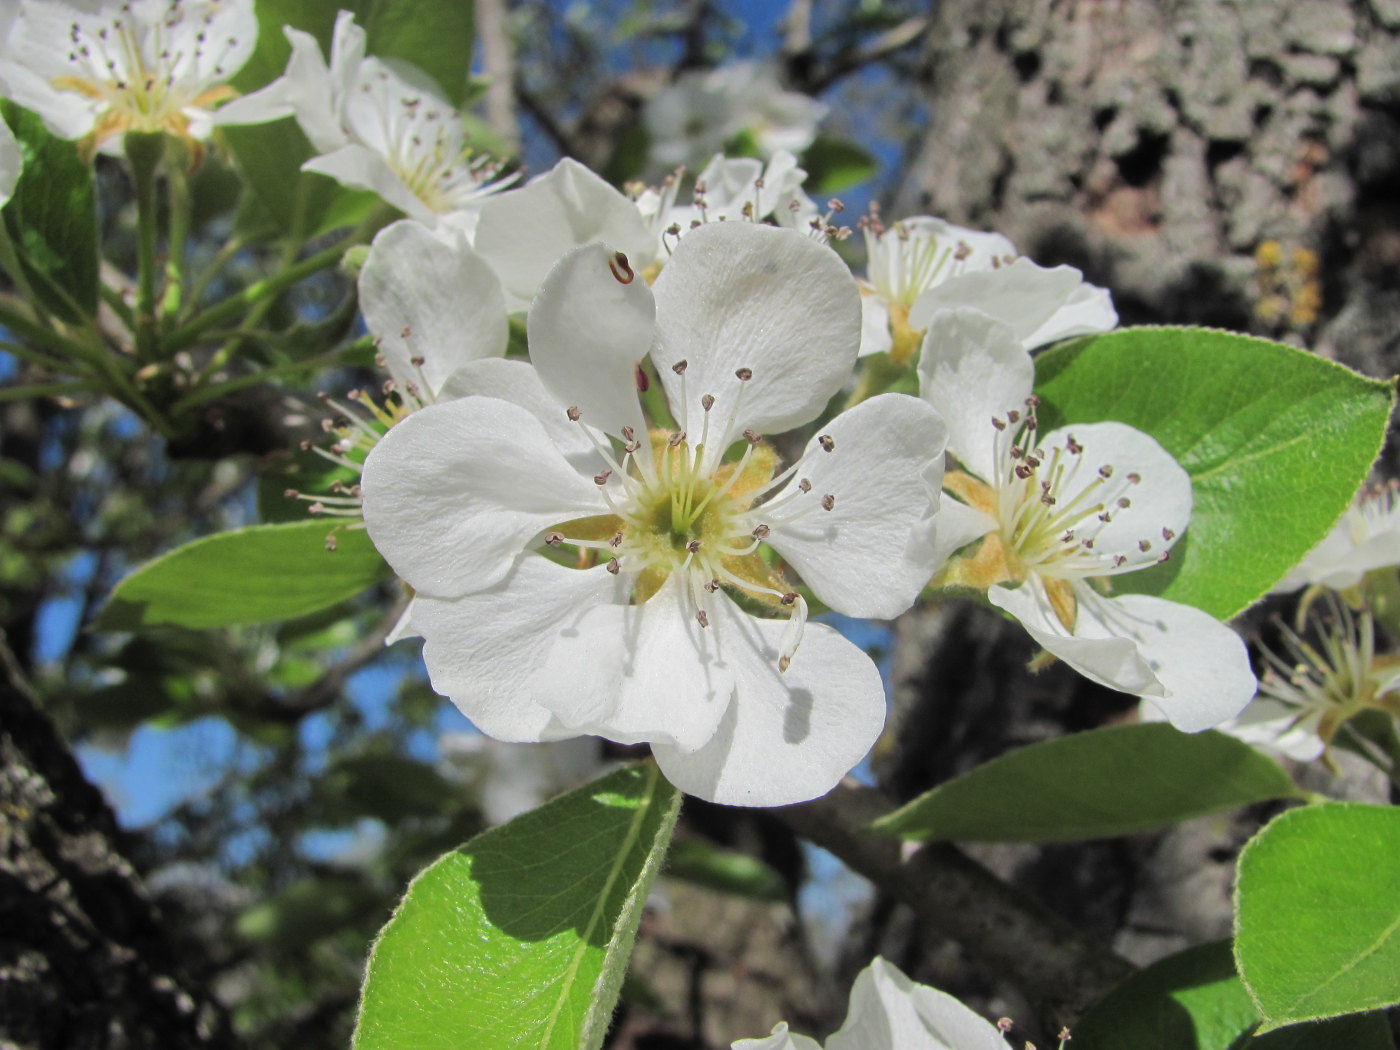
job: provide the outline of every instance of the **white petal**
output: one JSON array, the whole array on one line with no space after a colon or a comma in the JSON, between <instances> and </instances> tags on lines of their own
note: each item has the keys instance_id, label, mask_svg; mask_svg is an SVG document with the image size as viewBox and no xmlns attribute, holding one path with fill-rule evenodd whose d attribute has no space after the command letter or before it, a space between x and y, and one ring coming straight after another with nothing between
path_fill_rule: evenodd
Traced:
<instances>
[{"instance_id":1,"label":"white petal","mask_svg":"<svg viewBox=\"0 0 1400 1050\"><path fill-rule=\"evenodd\" d=\"M859 356L863 357L878 353L888 353L893 343L890 327L889 309L886 301L873 291L862 288L861 300L862 312L862 324Z\"/></svg>"},{"instance_id":2,"label":"white petal","mask_svg":"<svg viewBox=\"0 0 1400 1050\"><path fill-rule=\"evenodd\" d=\"M909 607L936 571L934 539L935 517L942 480L946 428L936 412L919 399L892 392L871 398L835 418L808 444L800 471L776 498L770 545L789 561L820 599L838 612L859 617L892 618ZM836 498L831 512L813 506L829 493ZM779 524L784 515L809 511L790 524ZM831 452L823 451L818 437L829 437L833 443ZM802 477L810 481L811 490L803 494L798 487Z\"/></svg>"},{"instance_id":3,"label":"white petal","mask_svg":"<svg viewBox=\"0 0 1400 1050\"><path fill-rule=\"evenodd\" d=\"M1146 694L1146 699L1157 706L1175 727L1187 733L1212 728L1237 715L1254 695L1257 685L1244 643L1232 629L1196 607L1151 596L1126 594L1114 598L1080 601L1076 633L1084 629L1086 619L1094 618L1103 630L1133 637L1139 652L1163 690L1159 695ZM1081 593L1088 588L1075 588Z\"/></svg>"},{"instance_id":4,"label":"white petal","mask_svg":"<svg viewBox=\"0 0 1400 1050\"><path fill-rule=\"evenodd\" d=\"M1077 289L1083 284L1081 272L1067 265L1044 269L1023 256L1009 266L955 276L919 296L910 311L910 325L916 329L927 328L933 315L942 310L962 307L979 310L1007 325L1028 350L1034 345L1027 340L1077 295Z\"/></svg>"},{"instance_id":5,"label":"white petal","mask_svg":"<svg viewBox=\"0 0 1400 1050\"><path fill-rule=\"evenodd\" d=\"M1054 493L1061 506L1067 505L1084 487L1100 484L1100 467L1111 466L1113 486L1103 485L1103 491L1121 492L1130 505L1112 504L1108 508L1113 518L1094 535L1094 555L1109 562L1115 555L1124 557L1123 572L1155 563L1163 551L1172 547L1189 523L1192 506L1192 487L1189 475L1151 436L1125 424L1110 421L1061 428L1043 436L1037 446L1046 450L1063 446L1071 434L1083 448L1075 483L1057 486ZM1129 474L1138 476L1139 482L1128 481ZM1147 552L1140 549L1143 541L1149 544Z\"/></svg>"},{"instance_id":6,"label":"white petal","mask_svg":"<svg viewBox=\"0 0 1400 1050\"><path fill-rule=\"evenodd\" d=\"M572 247L598 242L625 253L638 273L653 261L656 250L652 235L633 202L578 162L565 157L552 170L521 188L495 196L482 209L474 245L498 271L506 289L528 304L557 259Z\"/></svg>"},{"instance_id":7,"label":"white petal","mask_svg":"<svg viewBox=\"0 0 1400 1050\"><path fill-rule=\"evenodd\" d=\"M937 514L933 560L936 567L940 567L962 547L987 534L998 529L998 522L994 517L958 501L945 493L940 500Z\"/></svg>"},{"instance_id":8,"label":"white petal","mask_svg":"<svg viewBox=\"0 0 1400 1050\"><path fill-rule=\"evenodd\" d=\"M392 645L399 641L422 636L413 625L412 620L414 608L414 600L410 600L400 617L385 639L385 646Z\"/></svg>"},{"instance_id":9,"label":"white petal","mask_svg":"<svg viewBox=\"0 0 1400 1050\"><path fill-rule=\"evenodd\" d=\"M13 193L22 165L22 156L18 144L6 123L0 118L0 206L8 201Z\"/></svg>"},{"instance_id":10,"label":"white petal","mask_svg":"<svg viewBox=\"0 0 1400 1050\"><path fill-rule=\"evenodd\" d=\"M992 423L994 417L1005 421L1010 410L1025 411L1025 401L1032 391L1034 368L1030 357L1007 326L977 310L955 309L937 313L929 322L919 362L920 396L931 404L945 420L949 428L948 448L969 471L989 481L998 467L993 456L996 431Z\"/></svg>"},{"instance_id":11,"label":"white petal","mask_svg":"<svg viewBox=\"0 0 1400 1050\"><path fill-rule=\"evenodd\" d=\"M638 400L637 369L652 347L655 330L655 305L646 281L636 274L625 285L617 276L612 250L596 242L568 251L551 270L530 309L527 324L531 358L545 386L563 405L579 407L584 422L615 435L625 424L644 434L645 430Z\"/></svg>"},{"instance_id":12,"label":"white petal","mask_svg":"<svg viewBox=\"0 0 1400 1050\"><path fill-rule=\"evenodd\" d=\"M848 1016L841 1029L828 1039L827 1050L1006 1050L1007 1045L996 1027L953 997L930 987L915 983L896 967L878 956L857 978L852 989Z\"/></svg>"},{"instance_id":13,"label":"white petal","mask_svg":"<svg viewBox=\"0 0 1400 1050\"><path fill-rule=\"evenodd\" d=\"M784 622L753 619L726 600L718 606L723 623L725 651L735 670L735 696L709 745L689 755L667 746L652 747L662 771L678 787L693 795L726 805L777 806L808 800L826 793L865 756L883 727L885 702L878 669L863 651L824 624L808 624L802 643L785 674L778 671L777 663Z\"/></svg>"},{"instance_id":14,"label":"white petal","mask_svg":"<svg viewBox=\"0 0 1400 1050\"><path fill-rule=\"evenodd\" d=\"M599 433L591 440L585 423L569 420L565 406L546 390L535 368L525 361L496 358L487 358L465 363L448 377L439 392L439 401L469 396L485 396L512 402L530 411L544 428L551 442L580 473L592 475L603 469L604 464L598 453L598 444L606 444Z\"/></svg>"},{"instance_id":15,"label":"white petal","mask_svg":"<svg viewBox=\"0 0 1400 1050\"><path fill-rule=\"evenodd\" d=\"M820 1044L808 1037L791 1033L786 1022L778 1022L770 1036L759 1039L741 1039L731 1043L731 1050L821 1050Z\"/></svg>"},{"instance_id":16,"label":"white petal","mask_svg":"<svg viewBox=\"0 0 1400 1050\"><path fill-rule=\"evenodd\" d=\"M503 355L508 342L508 322L500 283L491 268L458 236L449 244L418 222L406 219L384 228L375 238L357 283L367 329L375 336L390 372L401 389L409 383L421 386L425 377L431 394L438 393L447 377L465 362ZM411 363L414 357L423 357L422 371Z\"/></svg>"},{"instance_id":17,"label":"white petal","mask_svg":"<svg viewBox=\"0 0 1400 1050\"><path fill-rule=\"evenodd\" d=\"M657 343L652 355L674 411L688 432L699 433L700 399L708 393L720 401L715 410L719 418L730 418L740 385L734 375L739 368L752 369L752 378L744 384L742 405L734 420L734 434L748 427L768 434L783 431L813 419L850 377L860 345L861 312L858 289L848 269L831 249L793 231L743 222L710 223L686 235L656 281ZM682 380L671 368L684 359L689 365Z\"/></svg>"},{"instance_id":18,"label":"white petal","mask_svg":"<svg viewBox=\"0 0 1400 1050\"><path fill-rule=\"evenodd\" d=\"M413 627L425 637L424 658L434 690L450 699L483 732L499 740L524 741L557 739L579 735L556 721L533 686L534 674L545 664L556 641L569 635L583 612L621 599L620 582L602 568L581 571L560 566L536 554L525 554L495 586L451 601L417 597L413 604ZM588 675L579 676L579 687L587 687Z\"/></svg>"},{"instance_id":19,"label":"white petal","mask_svg":"<svg viewBox=\"0 0 1400 1050\"><path fill-rule=\"evenodd\" d=\"M1260 695L1256 697L1237 717L1220 725L1219 730L1268 754L1281 754L1298 761L1311 761L1321 756L1326 747L1317 732L1321 711L1292 706L1272 697ZM1154 706L1144 701L1145 708Z\"/></svg>"},{"instance_id":20,"label":"white petal","mask_svg":"<svg viewBox=\"0 0 1400 1050\"><path fill-rule=\"evenodd\" d=\"M1118 325L1118 317L1108 290L1085 283L1076 287L1062 306L1037 329L1025 337L1024 344L1028 350L1075 336L1109 331Z\"/></svg>"},{"instance_id":21,"label":"white petal","mask_svg":"<svg viewBox=\"0 0 1400 1050\"><path fill-rule=\"evenodd\" d=\"M427 406L393 427L368 455L362 478L364 518L374 544L398 574L425 597L454 598L492 586L508 572L515 558L541 530L567 519L606 512L606 506L593 481L572 469L531 412L499 399L471 397Z\"/></svg>"},{"instance_id":22,"label":"white petal","mask_svg":"<svg viewBox=\"0 0 1400 1050\"><path fill-rule=\"evenodd\" d=\"M990 603L1015 617L1039 645L1091 680L1109 688L1137 695L1160 694L1163 690L1134 639L1108 630L1096 618L1084 616L1077 618L1075 635L1067 632L1056 615L1038 579L1032 577L1015 589L997 585L989 588L987 596Z\"/></svg>"},{"instance_id":23,"label":"white petal","mask_svg":"<svg viewBox=\"0 0 1400 1050\"><path fill-rule=\"evenodd\" d=\"M734 695L735 669L727 654L735 641L717 621L701 628L682 576L677 572L644 604L628 606L598 606L581 615L571 631L556 642L547 665L532 685L556 719L576 732L602 736L623 743L649 742L689 753L709 743ZM716 605L733 603L718 595Z\"/></svg>"},{"instance_id":24,"label":"white petal","mask_svg":"<svg viewBox=\"0 0 1400 1050\"><path fill-rule=\"evenodd\" d=\"M429 223L434 222L434 213L410 191L401 178L393 171L384 157L363 145L351 142L330 152L310 159L302 165L302 170L324 174L347 186L369 190L379 195L384 201L420 222Z\"/></svg>"}]
</instances>

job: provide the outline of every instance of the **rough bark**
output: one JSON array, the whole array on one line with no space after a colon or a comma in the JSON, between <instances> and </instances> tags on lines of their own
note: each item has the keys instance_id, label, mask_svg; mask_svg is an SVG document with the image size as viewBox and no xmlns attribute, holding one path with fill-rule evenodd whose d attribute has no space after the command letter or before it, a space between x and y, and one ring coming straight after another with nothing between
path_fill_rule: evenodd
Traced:
<instances>
[{"instance_id":1,"label":"rough bark","mask_svg":"<svg viewBox=\"0 0 1400 1050\"><path fill-rule=\"evenodd\" d=\"M121 835L107 803L84 776L51 722L0 658L0 1047L12 1050L173 1050L233 1047L225 1016L181 971L158 916L121 848Z\"/></svg>"}]
</instances>

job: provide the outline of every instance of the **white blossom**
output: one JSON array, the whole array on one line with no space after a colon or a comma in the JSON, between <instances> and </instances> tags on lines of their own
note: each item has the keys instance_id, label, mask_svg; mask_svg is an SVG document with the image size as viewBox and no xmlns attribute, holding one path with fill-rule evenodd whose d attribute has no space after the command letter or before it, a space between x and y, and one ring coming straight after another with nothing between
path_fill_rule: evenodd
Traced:
<instances>
[{"instance_id":1,"label":"white blossom","mask_svg":"<svg viewBox=\"0 0 1400 1050\"><path fill-rule=\"evenodd\" d=\"M867 251L867 277L862 283L864 322L861 355L888 352L899 362L911 361L932 315L957 306L976 308L1010 322L1027 350L1075 335L1108 331L1118 320L1107 291L1084 282L1081 272L1069 266L1045 269L1018 255L1011 241L999 234L969 230L930 216L915 216L886 226L875 209L860 222Z\"/></svg>"},{"instance_id":2,"label":"white blossom","mask_svg":"<svg viewBox=\"0 0 1400 1050\"><path fill-rule=\"evenodd\" d=\"M1400 565L1400 487L1392 483L1365 488L1359 493L1330 532L1274 587L1274 593L1285 593L1316 584L1342 590L1356 586L1367 572L1381 567Z\"/></svg>"},{"instance_id":3,"label":"white blossom","mask_svg":"<svg viewBox=\"0 0 1400 1050\"><path fill-rule=\"evenodd\" d=\"M754 62L740 62L712 69L687 71L648 101L643 116L651 141L651 157L658 166L669 169L722 151L729 141L746 132L765 159L783 151L799 153L815 141L817 124L825 117L828 107L804 94L783 89L772 65Z\"/></svg>"},{"instance_id":4,"label":"white blossom","mask_svg":"<svg viewBox=\"0 0 1400 1050\"><path fill-rule=\"evenodd\" d=\"M848 1014L841 1028L827 1039L824 1050L1007 1050L999 1029L950 995L912 980L890 962L878 957L856 977L851 993ZM823 1050L815 1039L791 1033L782 1021L767 1038L738 1040L732 1044L733 1050Z\"/></svg>"},{"instance_id":5,"label":"white blossom","mask_svg":"<svg viewBox=\"0 0 1400 1050\"><path fill-rule=\"evenodd\" d=\"M319 172L349 186L372 191L410 217L427 224L447 223L471 234L482 202L514 181L514 176L499 177L500 165L488 156L473 154L459 113L427 74L403 63L389 64L365 53L366 35L348 10L338 13L328 64L314 36L289 26L284 31L293 48L283 77L226 108L225 122L254 122L293 114L319 154L303 165L304 170Z\"/></svg>"},{"instance_id":6,"label":"white blossom","mask_svg":"<svg viewBox=\"0 0 1400 1050\"><path fill-rule=\"evenodd\" d=\"M18 143L5 121L0 118L0 206L4 205L12 196L22 169L22 154Z\"/></svg>"},{"instance_id":7,"label":"white blossom","mask_svg":"<svg viewBox=\"0 0 1400 1050\"><path fill-rule=\"evenodd\" d=\"M413 615L432 682L490 736L519 742L596 735L627 743L648 742L667 777L692 794L731 804L776 805L819 796L863 756L879 732L885 707L879 677L868 657L827 625L806 623L806 601L763 554L770 549L828 606L851 615L890 617L908 607L932 573L933 509L941 476L942 422L915 398L886 394L836 418L784 469L766 438L815 418L846 380L856 356L859 316L855 284L834 253L792 232L743 222L708 225L685 238L651 290L623 256L598 243L571 250L551 271L528 316L531 362L485 360L466 366L456 399L427 406L395 426L368 456L363 483L365 521L380 552L416 592ZM664 388L676 429L649 429L636 393L648 360Z\"/></svg>"},{"instance_id":8,"label":"white blossom","mask_svg":"<svg viewBox=\"0 0 1400 1050\"><path fill-rule=\"evenodd\" d=\"M236 94L226 83L243 66L256 44L258 27L251 0L22 0L0 56L0 79L12 100L37 112L52 132L67 139L83 139L88 148L118 154L125 132L165 132L196 143L207 139L220 117L215 107Z\"/></svg>"},{"instance_id":9,"label":"white blossom","mask_svg":"<svg viewBox=\"0 0 1400 1050\"><path fill-rule=\"evenodd\" d=\"M1152 437L1118 422L1099 422L1040 432L1032 393L1033 365L1017 330L980 310L961 308L938 313L925 339L919 368L921 393L949 423L948 447L961 468L946 475L939 530L939 560L980 538L977 549L949 566L944 582L986 589L988 601L1015 617L1042 647L1100 685L1146 697L1180 730L1201 731L1236 715L1253 694L1255 683L1243 643L1235 633L1198 608L1146 595L1110 595L1112 578L1164 561L1189 522L1192 500L1190 477Z\"/></svg>"}]
</instances>

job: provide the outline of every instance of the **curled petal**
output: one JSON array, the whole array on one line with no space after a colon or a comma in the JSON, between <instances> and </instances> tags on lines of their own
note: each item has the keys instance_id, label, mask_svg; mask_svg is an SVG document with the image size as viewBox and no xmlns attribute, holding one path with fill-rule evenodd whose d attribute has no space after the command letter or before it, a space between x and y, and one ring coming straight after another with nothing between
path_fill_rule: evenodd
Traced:
<instances>
[{"instance_id":1,"label":"curled petal","mask_svg":"<svg viewBox=\"0 0 1400 1050\"><path fill-rule=\"evenodd\" d=\"M869 752L884 723L885 701L879 674L870 657L827 625L808 623L801 645L786 672L777 670L785 624L781 621L753 619L728 601L718 604L715 625L723 630L726 659L733 664L735 695L709 744L691 754L663 744L652 747L659 764L672 783L691 794L726 805L777 806L808 800L826 793Z\"/></svg>"},{"instance_id":2,"label":"curled petal","mask_svg":"<svg viewBox=\"0 0 1400 1050\"><path fill-rule=\"evenodd\" d=\"M841 1029L828 1039L827 1050L869 1050L876 1047L892 1050L941 1050L1006 1050L1007 1045L996 1027L953 997L936 989L915 983L896 967L878 956L857 978L852 990L848 1015Z\"/></svg>"}]
</instances>

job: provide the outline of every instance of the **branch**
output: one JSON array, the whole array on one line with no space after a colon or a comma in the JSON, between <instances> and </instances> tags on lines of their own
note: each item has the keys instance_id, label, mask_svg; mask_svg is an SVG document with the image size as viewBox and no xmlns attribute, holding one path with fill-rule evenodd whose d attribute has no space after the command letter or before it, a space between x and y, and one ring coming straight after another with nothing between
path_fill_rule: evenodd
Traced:
<instances>
[{"instance_id":1,"label":"branch","mask_svg":"<svg viewBox=\"0 0 1400 1050\"><path fill-rule=\"evenodd\" d=\"M575 157L579 155L579 150L573 140L572 134L559 123L527 88L518 76L515 82L515 93L522 106L536 122L544 133L553 141L562 156Z\"/></svg>"},{"instance_id":2,"label":"branch","mask_svg":"<svg viewBox=\"0 0 1400 1050\"><path fill-rule=\"evenodd\" d=\"M867 65L881 60L915 42L930 27L931 19L927 16L913 16L881 33L859 48L844 49L836 54L825 69L814 72L800 86L803 91L814 96L826 90L839 80ZM812 57L808 51L790 56L789 62L792 69L801 70ZM815 70L815 62L810 65Z\"/></svg>"},{"instance_id":3,"label":"branch","mask_svg":"<svg viewBox=\"0 0 1400 1050\"><path fill-rule=\"evenodd\" d=\"M486 121L494 132L505 140L512 154L520 154L521 142L515 95L516 66L514 46L507 27L506 0L477 0L475 11L477 35L480 41L483 71L489 79L485 100Z\"/></svg>"},{"instance_id":4,"label":"branch","mask_svg":"<svg viewBox=\"0 0 1400 1050\"><path fill-rule=\"evenodd\" d=\"M1056 1024L1069 1024L1112 987L1134 972L1132 965L1044 907L1019 893L952 845L928 844L905 858L899 840L867 830L870 823L891 810L889 802L874 789L841 785L823 798L771 811L801 836L826 849L916 913L922 921L961 944L986 972L1007 978L1047 1010Z\"/></svg>"}]
</instances>

